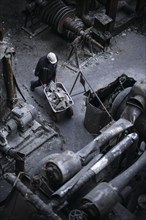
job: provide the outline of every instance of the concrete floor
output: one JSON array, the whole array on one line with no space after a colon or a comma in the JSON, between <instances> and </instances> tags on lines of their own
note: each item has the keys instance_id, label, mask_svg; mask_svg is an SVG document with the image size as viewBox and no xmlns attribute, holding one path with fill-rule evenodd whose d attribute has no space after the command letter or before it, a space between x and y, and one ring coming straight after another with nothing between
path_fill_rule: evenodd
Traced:
<instances>
[{"instance_id":1,"label":"concrete floor","mask_svg":"<svg viewBox=\"0 0 146 220\"><path fill-rule=\"evenodd\" d=\"M31 92L29 88L30 86L30 81L35 79L33 72L39 58L50 51L52 51L56 53L59 59L57 75L57 80L63 83L69 92L77 76L77 73L64 66L66 62L71 48L68 42L49 28L33 38L22 29L24 21L22 11L24 8L24 3L17 0L1 0L0 15L0 22L4 26L5 30L4 40L11 43L14 48L15 48L16 54L13 66L15 76L24 95L28 102L29 103L33 104L46 120L50 121L48 102L43 92L43 88L37 88L35 92ZM94 90L96 90L105 86L119 76L124 73L130 77L131 77L146 84L146 37L140 33L134 28L129 28L111 40L110 46L106 52L101 52L88 59L86 63L81 69L82 72ZM73 96L74 105L73 108L74 114L72 119L64 119L57 123L60 132L64 138L64 148L72 149L76 151L84 146L93 139L92 135L88 133L83 124L86 109L85 102L85 98L83 94ZM80 84L78 79L72 94L75 94L83 91L82 85ZM81 59L79 64L82 64Z\"/></svg>"}]
</instances>

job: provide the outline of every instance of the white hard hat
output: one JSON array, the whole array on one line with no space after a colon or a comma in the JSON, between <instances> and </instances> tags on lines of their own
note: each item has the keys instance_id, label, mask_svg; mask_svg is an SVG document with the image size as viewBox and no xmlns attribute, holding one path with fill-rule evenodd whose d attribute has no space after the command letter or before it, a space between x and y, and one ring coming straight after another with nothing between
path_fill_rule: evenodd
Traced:
<instances>
[{"instance_id":1,"label":"white hard hat","mask_svg":"<svg viewBox=\"0 0 146 220\"><path fill-rule=\"evenodd\" d=\"M55 64L57 62L57 58L55 54L52 52L51 52L47 54L47 57L49 61L51 64Z\"/></svg>"}]
</instances>

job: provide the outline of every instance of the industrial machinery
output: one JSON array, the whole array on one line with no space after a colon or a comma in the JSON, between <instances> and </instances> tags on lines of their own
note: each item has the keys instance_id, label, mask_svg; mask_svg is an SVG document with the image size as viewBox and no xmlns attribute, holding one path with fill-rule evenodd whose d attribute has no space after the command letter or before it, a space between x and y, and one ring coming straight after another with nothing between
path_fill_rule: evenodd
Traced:
<instances>
[{"instance_id":1,"label":"industrial machinery","mask_svg":"<svg viewBox=\"0 0 146 220\"><path fill-rule=\"evenodd\" d=\"M12 117L0 131L0 150L6 155L14 158L16 168L13 172L9 169L3 171L3 177L9 184L10 190L5 199L2 203L3 207L1 214L3 220L15 218L16 219L31 219L74 220L78 219L85 220L103 219L101 220L130 219L145 219L145 200L146 196L145 185L146 154L145 149L145 136L141 134L141 130L145 131L145 126L146 92L145 87L140 83L133 81L133 84L126 96L122 96L125 102L116 103L116 98L121 92L116 96L113 102L114 108L122 108L118 113L106 126L101 129L96 137L92 141L77 152L69 150L62 152L52 152L48 154L44 154L38 161L32 159L33 155L29 158L30 153L26 153L26 149L17 147L13 149L8 144L7 138L12 135L13 130L18 130L24 134L27 130L34 122L36 111L30 106L25 106L17 107L12 110ZM10 129L12 124L14 129ZM34 148L33 141L31 147ZM11 138L8 142L11 143ZM142 117L144 119L138 120Z\"/></svg>"},{"instance_id":2,"label":"industrial machinery","mask_svg":"<svg viewBox=\"0 0 146 220\"><path fill-rule=\"evenodd\" d=\"M80 62L79 55L85 48L88 52L88 56L92 56L102 50L104 50L109 46L111 38L117 34L121 32L131 25L135 25L139 24L140 29L145 26L146 5L145 0L105 0L48 0L26 0L26 6L24 10L25 20L24 24L22 28L33 37L48 27L52 29L66 40L70 42L71 48L67 60L66 66L75 70L80 69ZM75 60L70 58L75 57Z\"/></svg>"},{"instance_id":3,"label":"industrial machinery","mask_svg":"<svg viewBox=\"0 0 146 220\"><path fill-rule=\"evenodd\" d=\"M118 80L121 87L108 93L108 100L110 104L104 99L103 105L107 104L110 108L108 109L110 118L100 129L92 141L78 151L68 150L62 151L62 141L58 138L59 134L50 125L37 114L37 110L31 105L24 100L20 102L16 92L18 86L12 70L11 59L14 54L14 50L9 48L7 44L1 40L0 79L1 86L0 89L0 101L3 111L0 108L0 120L1 124L0 129L0 186L1 190L0 211L0 216L1 220L68 220L93 220L97 219L106 220L134 220L136 219L145 220L146 206L146 190L145 186L146 182L146 140L145 135L146 129L145 125L146 119L146 90L145 85L129 78L128 84L125 84L126 75L122 75ZM63 1L68 5L72 2L72 6L76 7L76 1ZM54 5L56 1L52 1L55 8L60 6ZM94 98L100 98L96 93ZM70 13L67 7L66 14ZM97 1L93 2L98 6ZM46 20L48 15L46 12ZM56 23L57 27L60 23ZM6 109L5 114L2 113ZM98 106L102 109L103 106Z\"/></svg>"},{"instance_id":4,"label":"industrial machinery","mask_svg":"<svg viewBox=\"0 0 146 220\"><path fill-rule=\"evenodd\" d=\"M37 158L44 157L45 154L50 151L50 144L48 141L52 142L59 150L59 145L61 148L61 141L57 132L43 119L41 115L39 115L36 109L33 105L27 103L25 98L20 89L17 83L17 81L13 73L14 48L10 46L7 42L3 41L3 31L4 30L0 29L0 35L1 37L0 46L0 106L1 104L0 111L0 191L0 206L2 206L5 199L9 193L9 187L4 180L3 175L6 172L18 173L23 171L29 173L32 167L31 162ZM18 96L17 92L19 92L22 97ZM39 153L43 148L41 156Z\"/></svg>"},{"instance_id":5,"label":"industrial machinery","mask_svg":"<svg viewBox=\"0 0 146 220\"><path fill-rule=\"evenodd\" d=\"M75 41L75 43L83 41L89 45L91 50L91 45L96 47L101 48L108 46L110 42L111 37L125 29L139 17L143 20L144 18L146 4L144 0L137 1L123 0L85 0L47 0L26 0L26 7L24 11L26 16L25 17L25 22L24 26L26 31L30 26L34 27L35 20L36 18L44 24L45 24L52 28L57 32L66 36L70 39ZM33 34L35 34L35 30L33 30Z\"/></svg>"}]
</instances>

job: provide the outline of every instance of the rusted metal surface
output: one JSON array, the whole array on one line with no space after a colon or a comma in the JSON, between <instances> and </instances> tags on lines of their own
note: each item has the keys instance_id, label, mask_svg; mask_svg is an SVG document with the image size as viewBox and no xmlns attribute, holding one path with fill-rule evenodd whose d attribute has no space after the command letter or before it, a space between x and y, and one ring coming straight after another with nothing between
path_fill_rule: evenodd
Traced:
<instances>
[{"instance_id":1,"label":"rusted metal surface","mask_svg":"<svg viewBox=\"0 0 146 220\"><path fill-rule=\"evenodd\" d=\"M13 80L13 76L12 67L10 62L10 58L14 51L13 50L7 42L3 41L1 42L0 43L0 85L1 83L0 90L0 103L1 105L0 112L2 112L3 116L3 118L8 114L10 110L17 101L15 88Z\"/></svg>"},{"instance_id":2,"label":"rusted metal surface","mask_svg":"<svg viewBox=\"0 0 146 220\"><path fill-rule=\"evenodd\" d=\"M44 8L43 9L41 13L41 18L42 22L46 23L47 24L52 27L60 33L62 33L64 29L64 21L68 18L75 18L73 10L67 6L60 0L56 0L54 1L48 1L48 3L46 7Z\"/></svg>"},{"instance_id":3,"label":"rusted metal surface","mask_svg":"<svg viewBox=\"0 0 146 220\"><path fill-rule=\"evenodd\" d=\"M15 52L14 53L14 48L12 47L7 43L4 41L0 42L0 57L1 67L0 71L1 77L2 85L1 89L4 90L6 90L7 102L7 108L13 108L13 107L16 103L17 102L17 98L16 91L14 83L14 77L13 73L12 64L13 56ZM2 95L2 91L1 90L1 95Z\"/></svg>"},{"instance_id":4,"label":"rusted metal surface","mask_svg":"<svg viewBox=\"0 0 146 220\"><path fill-rule=\"evenodd\" d=\"M13 78L13 74L12 67L10 62L11 62L10 58L5 58L7 57L3 58L3 62L4 74L6 89L7 89L8 105L11 107L9 108L13 108L17 101L16 94L16 92Z\"/></svg>"}]
</instances>

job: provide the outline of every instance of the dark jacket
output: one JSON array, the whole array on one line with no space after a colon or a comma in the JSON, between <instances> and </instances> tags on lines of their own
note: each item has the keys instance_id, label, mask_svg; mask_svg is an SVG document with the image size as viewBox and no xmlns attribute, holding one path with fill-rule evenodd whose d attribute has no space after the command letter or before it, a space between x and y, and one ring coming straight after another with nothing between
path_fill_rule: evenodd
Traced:
<instances>
[{"instance_id":1,"label":"dark jacket","mask_svg":"<svg viewBox=\"0 0 146 220\"><path fill-rule=\"evenodd\" d=\"M49 84L51 80L55 81L56 75L56 73L57 63L53 64L51 64L47 58L47 56L44 56L40 58L37 64L35 71L35 76L38 76L41 83L45 84Z\"/></svg>"}]
</instances>

